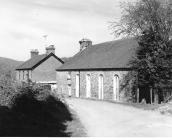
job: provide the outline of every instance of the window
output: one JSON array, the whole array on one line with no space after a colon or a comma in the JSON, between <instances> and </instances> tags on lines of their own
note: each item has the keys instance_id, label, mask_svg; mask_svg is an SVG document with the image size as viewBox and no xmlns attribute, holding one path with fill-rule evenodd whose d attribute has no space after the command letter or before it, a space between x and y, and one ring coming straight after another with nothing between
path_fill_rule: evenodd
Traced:
<instances>
[{"instance_id":1,"label":"window","mask_svg":"<svg viewBox=\"0 0 172 140\"><path fill-rule=\"evenodd\" d=\"M24 74L25 74L23 70L23 81L24 79Z\"/></svg>"},{"instance_id":2,"label":"window","mask_svg":"<svg viewBox=\"0 0 172 140\"><path fill-rule=\"evenodd\" d=\"M68 90L68 95L71 96L72 94L71 81L71 73L69 71L67 78Z\"/></svg>"},{"instance_id":3,"label":"window","mask_svg":"<svg viewBox=\"0 0 172 140\"><path fill-rule=\"evenodd\" d=\"M32 80L32 71L30 71L30 74Z\"/></svg>"},{"instance_id":4,"label":"window","mask_svg":"<svg viewBox=\"0 0 172 140\"><path fill-rule=\"evenodd\" d=\"M89 98L91 97L91 78L90 74L87 74L86 77L86 97Z\"/></svg>"},{"instance_id":5,"label":"window","mask_svg":"<svg viewBox=\"0 0 172 140\"><path fill-rule=\"evenodd\" d=\"M29 79L31 79L31 71L28 71L29 75Z\"/></svg>"},{"instance_id":6,"label":"window","mask_svg":"<svg viewBox=\"0 0 172 140\"><path fill-rule=\"evenodd\" d=\"M26 71L26 78L28 81L30 77L29 76L29 71Z\"/></svg>"},{"instance_id":7,"label":"window","mask_svg":"<svg viewBox=\"0 0 172 140\"><path fill-rule=\"evenodd\" d=\"M119 100L119 76L118 75L114 75L113 80L113 87L114 99L115 101Z\"/></svg>"},{"instance_id":8,"label":"window","mask_svg":"<svg viewBox=\"0 0 172 140\"><path fill-rule=\"evenodd\" d=\"M103 81L104 83L104 78L102 74L100 74L99 77L99 99L101 99L101 101L104 97L103 93L104 95L104 89L103 85L104 87Z\"/></svg>"},{"instance_id":9,"label":"window","mask_svg":"<svg viewBox=\"0 0 172 140\"><path fill-rule=\"evenodd\" d=\"M80 83L79 78L79 74L76 75L75 84L75 91L76 97L79 97L79 81Z\"/></svg>"},{"instance_id":10,"label":"window","mask_svg":"<svg viewBox=\"0 0 172 140\"><path fill-rule=\"evenodd\" d=\"M67 76L67 82L68 86L71 86L71 73L69 72Z\"/></svg>"},{"instance_id":11,"label":"window","mask_svg":"<svg viewBox=\"0 0 172 140\"><path fill-rule=\"evenodd\" d=\"M18 71L19 75L19 81L20 79L20 71Z\"/></svg>"},{"instance_id":12,"label":"window","mask_svg":"<svg viewBox=\"0 0 172 140\"><path fill-rule=\"evenodd\" d=\"M68 71L67 80L71 80L71 73L69 72Z\"/></svg>"}]
</instances>

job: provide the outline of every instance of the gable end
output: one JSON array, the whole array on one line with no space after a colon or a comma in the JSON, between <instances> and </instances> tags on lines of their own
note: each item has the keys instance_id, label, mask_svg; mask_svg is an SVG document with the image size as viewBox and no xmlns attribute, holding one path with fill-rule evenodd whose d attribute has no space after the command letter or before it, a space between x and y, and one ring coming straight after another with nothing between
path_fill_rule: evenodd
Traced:
<instances>
[{"instance_id":1,"label":"gable end","mask_svg":"<svg viewBox=\"0 0 172 140\"><path fill-rule=\"evenodd\" d=\"M36 64L31 68L31 70L35 69L37 67L41 64L52 56L62 63L63 65L64 63L64 62L54 54L52 53L49 54L49 55Z\"/></svg>"}]
</instances>

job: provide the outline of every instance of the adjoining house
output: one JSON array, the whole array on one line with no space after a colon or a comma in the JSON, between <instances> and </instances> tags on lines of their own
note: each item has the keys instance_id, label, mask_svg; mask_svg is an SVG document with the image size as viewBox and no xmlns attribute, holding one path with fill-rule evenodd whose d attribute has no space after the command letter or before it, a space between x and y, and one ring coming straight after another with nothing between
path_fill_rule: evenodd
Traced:
<instances>
[{"instance_id":1,"label":"adjoining house","mask_svg":"<svg viewBox=\"0 0 172 140\"><path fill-rule=\"evenodd\" d=\"M32 82L34 82L44 84L48 84L54 86L52 85L56 86L56 71L54 71L64 63L60 58L58 58L55 54L55 49L54 45L50 45L49 47L46 47L46 53L44 54L39 55L39 54L38 50L32 50L31 53L31 58L27 61L23 63L23 64L16 68L16 79L21 82L27 82L29 78Z\"/></svg>"},{"instance_id":2,"label":"adjoining house","mask_svg":"<svg viewBox=\"0 0 172 140\"><path fill-rule=\"evenodd\" d=\"M67 94L70 96L85 98L90 98L94 99L107 100L122 101L127 100L126 93L129 95L131 93L131 89L122 89L123 82L124 78L128 72L132 70L128 64L131 59L135 54L135 51L138 45L134 39L125 39L114 41L102 43L100 44L92 45L92 41L88 39L84 39L79 42L80 44L80 52L78 53L63 65L57 69L57 83L58 93L63 94Z\"/></svg>"}]
</instances>

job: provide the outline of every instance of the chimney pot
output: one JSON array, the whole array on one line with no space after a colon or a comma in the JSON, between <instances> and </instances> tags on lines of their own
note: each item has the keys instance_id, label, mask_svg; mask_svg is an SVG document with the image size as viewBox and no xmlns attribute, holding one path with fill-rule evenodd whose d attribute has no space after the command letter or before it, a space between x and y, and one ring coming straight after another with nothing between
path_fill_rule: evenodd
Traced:
<instances>
[{"instance_id":1,"label":"chimney pot","mask_svg":"<svg viewBox=\"0 0 172 140\"><path fill-rule=\"evenodd\" d=\"M91 47L92 45L92 41L89 39L83 38L80 42L79 40L80 47L80 51L82 51L88 47Z\"/></svg>"},{"instance_id":2,"label":"chimney pot","mask_svg":"<svg viewBox=\"0 0 172 140\"><path fill-rule=\"evenodd\" d=\"M55 54L55 49L54 45L50 45L49 47L46 47L46 54L49 55L51 53Z\"/></svg>"},{"instance_id":3,"label":"chimney pot","mask_svg":"<svg viewBox=\"0 0 172 140\"><path fill-rule=\"evenodd\" d=\"M31 58L32 58L39 55L39 51L36 49L32 49L34 50L31 50L30 54L31 52Z\"/></svg>"}]
</instances>

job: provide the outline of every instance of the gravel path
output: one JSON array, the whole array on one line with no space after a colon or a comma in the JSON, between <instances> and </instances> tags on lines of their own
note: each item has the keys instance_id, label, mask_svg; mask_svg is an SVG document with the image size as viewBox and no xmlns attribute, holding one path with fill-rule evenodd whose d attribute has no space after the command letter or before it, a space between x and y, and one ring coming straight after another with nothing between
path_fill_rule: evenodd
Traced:
<instances>
[{"instance_id":1,"label":"gravel path","mask_svg":"<svg viewBox=\"0 0 172 140\"><path fill-rule=\"evenodd\" d=\"M115 136L120 137L151 137L172 136L172 117L163 115L157 112L143 110L132 107L125 106L117 104L100 101L87 100L81 99L76 99L70 98L72 99L66 99L67 102L71 108L75 110L86 130L87 136L96 137L111 137Z\"/></svg>"}]
</instances>

